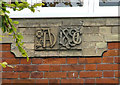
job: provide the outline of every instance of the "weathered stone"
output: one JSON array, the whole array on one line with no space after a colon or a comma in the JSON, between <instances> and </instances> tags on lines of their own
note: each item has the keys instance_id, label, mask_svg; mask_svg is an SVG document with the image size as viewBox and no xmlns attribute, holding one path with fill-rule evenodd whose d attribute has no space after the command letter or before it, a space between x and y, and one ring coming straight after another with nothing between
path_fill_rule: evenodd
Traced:
<instances>
[{"instance_id":1,"label":"weathered stone","mask_svg":"<svg viewBox=\"0 0 120 85\"><path fill-rule=\"evenodd\" d=\"M107 48L107 43L105 42L98 42L100 43L96 43L96 47L99 48Z\"/></svg>"},{"instance_id":2,"label":"weathered stone","mask_svg":"<svg viewBox=\"0 0 120 85\"><path fill-rule=\"evenodd\" d=\"M35 28L18 28L18 32L19 32L25 35L31 34L35 34Z\"/></svg>"},{"instance_id":3,"label":"weathered stone","mask_svg":"<svg viewBox=\"0 0 120 85\"><path fill-rule=\"evenodd\" d=\"M120 23L119 24L119 19L117 18L110 18L106 19L106 25L119 25Z\"/></svg>"},{"instance_id":4,"label":"weathered stone","mask_svg":"<svg viewBox=\"0 0 120 85\"><path fill-rule=\"evenodd\" d=\"M12 49L11 52L13 52L15 55L15 57L22 57L21 51L20 53L18 49L19 48L14 48L16 49ZM35 55L34 50L29 50L25 49L29 57L34 57Z\"/></svg>"},{"instance_id":5,"label":"weathered stone","mask_svg":"<svg viewBox=\"0 0 120 85\"><path fill-rule=\"evenodd\" d=\"M84 19L84 21L83 25L86 26L104 26L106 21L106 19L102 18L101 19L97 19L93 18L94 19L91 18L89 19Z\"/></svg>"},{"instance_id":6,"label":"weathered stone","mask_svg":"<svg viewBox=\"0 0 120 85\"><path fill-rule=\"evenodd\" d=\"M82 47L80 48L90 48L95 47L96 43L97 42L82 42Z\"/></svg>"},{"instance_id":7,"label":"weathered stone","mask_svg":"<svg viewBox=\"0 0 120 85\"><path fill-rule=\"evenodd\" d=\"M114 26L116 27L112 27L112 34L120 34L120 27L118 26Z\"/></svg>"},{"instance_id":8,"label":"weathered stone","mask_svg":"<svg viewBox=\"0 0 120 85\"><path fill-rule=\"evenodd\" d=\"M59 56L59 52L57 51L35 51L35 55L33 56L40 57L50 57Z\"/></svg>"},{"instance_id":9,"label":"weathered stone","mask_svg":"<svg viewBox=\"0 0 120 85\"><path fill-rule=\"evenodd\" d=\"M93 33L94 34L99 33L99 28L97 27L83 27L82 29L82 33L86 34L87 33Z\"/></svg>"},{"instance_id":10,"label":"weathered stone","mask_svg":"<svg viewBox=\"0 0 120 85\"><path fill-rule=\"evenodd\" d=\"M73 51L68 50L66 51L60 51L59 54L61 56L82 56L82 51L77 51L73 50Z\"/></svg>"},{"instance_id":11,"label":"weathered stone","mask_svg":"<svg viewBox=\"0 0 120 85\"><path fill-rule=\"evenodd\" d=\"M4 36L0 39L2 39L2 43L14 43L15 41L12 36Z\"/></svg>"},{"instance_id":12,"label":"weathered stone","mask_svg":"<svg viewBox=\"0 0 120 85\"><path fill-rule=\"evenodd\" d=\"M107 45L106 43L110 41L119 41L120 37L119 37L118 33L120 30L118 26L119 25L118 18L61 18L53 19L48 18L44 19L37 19L31 18L33 19L14 19L16 22L16 20L20 22L18 29L19 30L17 31L22 33L24 38L22 41L25 42L24 45L24 47L28 53L29 56L32 57L52 57L56 56L57 57L62 56L60 57L73 56L101 56L103 52L107 49ZM57 38L56 40L58 43L56 44L58 44L56 48L60 48L61 48L60 50L51 48L47 50L46 49L39 51L38 49L37 52L34 48L35 39L36 35L35 34L35 30L42 28L42 29L49 28L53 30L62 28L63 27L73 27L73 29L75 29L79 27L81 27L80 31L82 40L81 44L77 44L76 46L73 46L69 49L64 48L66 47L61 47L59 44L59 42L60 34L55 31L54 33ZM15 53L16 57L21 57L21 53L18 50L14 43L11 47L12 51ZM6 38L4 36L3 43L11 43L14 41L11 37L13 36L9 36L8 38ZM71 39L65 39L67 37L65 37L66 35L71 33L71 31L67 31L65 34L61 33L62 35L62 37L64 37L65 43L66 41ZM76 35L74 35L74 40L78 41L78 34ZM69 36L68 38L71 38L73 41L73 36ZM81 22L81 21L83 21L83 27ZM72 31L73 35L75 31ZM5 36L8 34L4 34ZM58 31L60 31L59 29ZM78 33L77 31L76 33Z\"/></svg>"},{"instance_id":13,"label":"weathered stone","mask_svg":"<svg viewBox=\"0 0 120 85\"><path fill-rule=\"evenodd\" d=\"M96 50L96 56L102 56L102 55L104 52L105 50L106 52L107 48L103 48L101 49L102 48Z\"/></svg>"},{"instance_id":14,"label":"weathered stone","mask_svg":"<svg viewBox=\"0 0 120 85\"><path fill-rule=\"evenodd\" d=\"M34 43L24 43L23 46L24 47L27 49L33 49L34 51Z\"/></svg>"},{"instance_id":15,"label":"weathered stone","mask_svg":"<svg viewBox=\"0 0 120 85\"><path fill-rule=\"evenodd\" d=\"M88 42L97 41L103 41L103 36L98 34L83 34L82 37L83 41L88 41L86 42L90 41Z\"/></svg>"},{"instance_id":16,"label":"weathered stone","mask_svg":"<svg viewBox=\"0 0 120 85\"><path fill-rule=\"evenodd\" d=\"M102 34L106 34L104 35L109 34L111 33L111 27L99 27L99 32Z\"/></svg>"},{"instance_id":17,"label":"weathered stone","mask_svg":"<svg viewBox=\"0 0 120 85\"><path fill-rule=\"evenodd\" d=\"M119 41L119 37L120 35L116 34L114 35L106 35L105 37L105 41Z\"/></svg>"},{"instance_id":18,"label":"weathered stone","mask_svg":"<svg viewBox=\"0 0 120 85\"><path fill-rule=\"evenodd\" d=\"M63 20L63 25L70 25L68 26L75 25L83 25L84 22L82 20L76 19L67 19Z\"/></svg>"},{"instance_id":19,"label":"weathered stone","mask_svg":"<svg viewBox=\"0 0 120 85\"><path fill-rule=\"evenodd\" d=\"M34 41L34 35L23 35L24 39L23 38L22 42L26 42L33 43Z\"/></svg>"},{"instance_id":20,"label":"weathered stone","mask_svg":"<svg viewBox=\"0 0 120 85\"><path fill-rule=\"evenodd\" d=\"M85 48L83 49L82 50L83 56L92 56L96 54L96 49L94 48Z\"/></svg>"}]
</instances>

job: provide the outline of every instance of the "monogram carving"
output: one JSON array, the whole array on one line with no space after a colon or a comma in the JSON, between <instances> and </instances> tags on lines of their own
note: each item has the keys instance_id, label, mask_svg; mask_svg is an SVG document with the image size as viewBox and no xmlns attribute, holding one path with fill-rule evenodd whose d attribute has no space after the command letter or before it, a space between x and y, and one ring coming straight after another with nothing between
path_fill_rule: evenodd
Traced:
<instances>
[{"instance_id":1,"label":"monogram carving","mask_svg":"<svg viewBox=\"0 0 120 85\"><path fill-rule=\"evenodd\" d=\"M82 41L81 39L81 35L80 28L78 27L62 27L58 28L40 28L36 30L35 45L35 50L65 50L72 49L76 50L77 48L77 50L81 49L81 46L80 45Z\"/></svg>"},{"instance_id":2,"label":"monogram carving","mask_svg":"<svg viewBox=\"0 0 120 85\"><path fill-rule=\"evenodd\" d=\"M56 41L56 37L55 36L51 31L51 29L39 29L41 30L37 30L36 33L37 40L36 45L37 43L36 48L41 48L39 47L46 48L51 48L55 45Z\"/></svg>"},{"instance_id":3,"label":"monogram carving","mask_svg":"<svg viewBox=\"0 0 120 85\"><path fill-rule=\"evenodd\" d=\"M80 44L81 42L81 37L80 28L60 28L60 40L59 44L68 49L70 49L70 48Z\"/></svg>"}]
</instances>

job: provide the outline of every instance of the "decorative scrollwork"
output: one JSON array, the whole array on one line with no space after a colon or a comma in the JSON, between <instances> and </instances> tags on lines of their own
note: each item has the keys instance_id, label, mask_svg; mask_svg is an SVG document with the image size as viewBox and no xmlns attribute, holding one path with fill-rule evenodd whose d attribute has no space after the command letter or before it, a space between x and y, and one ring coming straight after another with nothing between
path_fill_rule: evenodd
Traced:
<instances>
[{"instance_id":1,"label":"decorative scrollwork","mask_svg":"<svg viewBox=\"0 0 120 85\"><path fill-rule=\"evenodd\" d=\"M70 49L70 48L80 44L81 42L81 37L80 28L73 28L67 27L69 28L60 28L60 36L59 34L60 39L59 44L64 47L68 49Z\"/></svg>"}]
</instances>

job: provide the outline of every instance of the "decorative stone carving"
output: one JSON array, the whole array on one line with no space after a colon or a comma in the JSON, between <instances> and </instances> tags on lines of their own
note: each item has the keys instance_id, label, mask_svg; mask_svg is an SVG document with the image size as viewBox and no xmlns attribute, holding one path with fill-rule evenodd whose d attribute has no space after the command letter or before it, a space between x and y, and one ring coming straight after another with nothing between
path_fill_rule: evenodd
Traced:
<instances>
[{"instance_id":1,"label":"decorative stone carving","mask_svg":"<svg viewBox=\"0 0 120 85\"><path fill-rule=\"evenodd\" d=\"M58 50L64 50L62 49L66 50L71 49L77 50L75 49L80 49L80 45L82 41L81 38L81 36L80 27L69 27L65 26L67 27L61 27L56 29L48 28L40 28L36 30L35 43L35 50L56 50L60 51Z\"/></svg>"},{"instance_id":2,"label":"decorative stone carving","mask_svg":"<svg viewBox=\"0 0 120 85\"><path fill-rule=\"evenodd\" d=\"M62 48L62 46L66 48L67 49L71 49L71 48L76 46L77 45L81 44L81 37L80 28L75 28L69 27L67 28L60 28L60 33L59 37L60 37L59 43L61 46Z\"/></svg>"}]
</instances>

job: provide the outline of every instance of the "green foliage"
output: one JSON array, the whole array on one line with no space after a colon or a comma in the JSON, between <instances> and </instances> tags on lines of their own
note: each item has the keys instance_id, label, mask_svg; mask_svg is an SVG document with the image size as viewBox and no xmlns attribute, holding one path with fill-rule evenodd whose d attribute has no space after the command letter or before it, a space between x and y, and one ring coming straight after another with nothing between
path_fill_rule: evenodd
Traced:
<instances>
[{"instance_id":1,"label":"green foliage","mask_svg":"<svg viewBox=\"0 0 120 85\"><path fill-rule=\"evenodd\" d=\"M26 2L23 0L20 1L23 3L19 3L18 0L15 0L15 3L13 4L9 4L6 2L4 2L3 0L1 1L0 2L0 15L2 18L2 24L1 31L2 29L3 33L8 32L6 33L12 34L13 38L14 39L15 39L16 46L17 46L19 50L22 54L23 57L27 57L27 61L29 61L29 58L27 53L23 47L23 42L22 41L23 37L20 32L19 34L16 30L17 30L15 26L13 25L18 24L20 23L17 21L12 21L12 19L7 15L11 12L10 11L6 9L8 7L14 10L15 11L20 11L26 8L30 9L32 12L35 12L35 7L45 5L42 3L37 3L33 5L31 5L27 2ZM0 63L1 66L5 68L7 66L12 67L5 62L2 63Z\"/></svg>"},{"instance_id":2,"label":"green foliage","mask_svg":"<svg viewBox=\"0 0 120 85\"><path fill-rule=\"evenodd\" d=\"M4 68L6 68L7 66L13 68L14 68L14 67L10 65L9 66L7 62L4 62L0 63L0 65Z\"/></svg>"}]
</instances>

